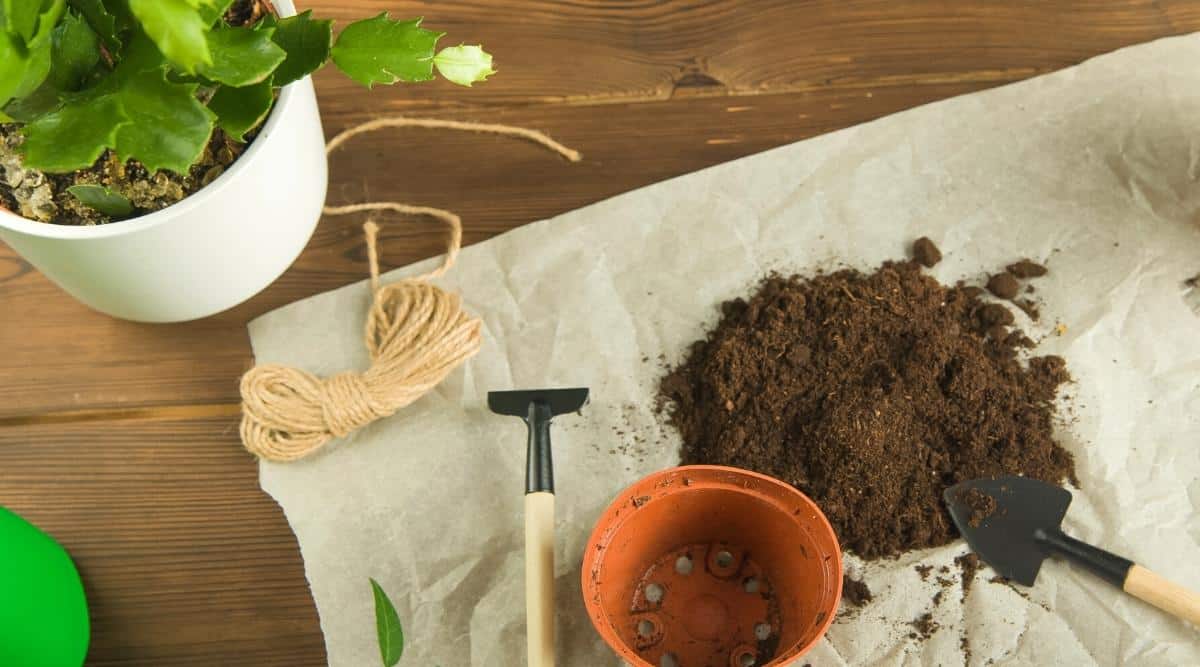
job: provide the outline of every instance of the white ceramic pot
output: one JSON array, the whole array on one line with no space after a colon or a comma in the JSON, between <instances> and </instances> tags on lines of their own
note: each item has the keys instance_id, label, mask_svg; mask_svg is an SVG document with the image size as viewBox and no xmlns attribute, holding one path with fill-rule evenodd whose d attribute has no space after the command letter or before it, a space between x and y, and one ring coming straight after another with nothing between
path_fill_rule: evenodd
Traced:
<instances>
[{"instance_id":1,"label":"white ceramic pot","mask_svg":"<svg viewBox=\"0 0 1200 667\"><path fill-rule=\"evenodd\" d=\"M0 237L45 275L87 306L116 317L147 322L173 322L200 318L228 309L261 291L283 273L304 248L319 219L327 188L327 166L322 129L312 83L308 77L284 87L263 129L246 151L217 180L180 202L159 211L130 220L95 226L68 226L34 222L0 209ZM275 0L282 16L295 13L290 0Z\"/></svg>"}]
</instances>

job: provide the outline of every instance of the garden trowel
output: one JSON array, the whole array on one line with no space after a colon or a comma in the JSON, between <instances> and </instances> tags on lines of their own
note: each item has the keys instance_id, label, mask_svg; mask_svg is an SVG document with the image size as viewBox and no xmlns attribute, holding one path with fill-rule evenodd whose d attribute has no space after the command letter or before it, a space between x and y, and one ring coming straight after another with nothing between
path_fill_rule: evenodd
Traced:
<instances>
[{"instance_id":1,"label":"garden trowel","mask_svg":"<svg viewBox=\"0 0 1200 667\"><path fill-rule=\"evenodd\" d=\"M525 509L525 544L528 665L532 667L554 667L554 488L550 433L550 424L553 416L579 411L588 399L589 390L585 388L490 392L488 396L488 407L497 414L521 417L528 427Z\"/></svg>"},{"instance_id":2,"label":"garden trowel","mask_svg":"<svg viewBox=\"0 0 1200 667\"><path fill-rule=\"evenodd\" d=\"M1050 555L1060 556L1079 564L1133 596L1196 625L1200 625L1200 594L1176 584L1129 560L1064 534L1059 527L1072 500L1071 493L1060 487L1024 477L1003 477L994 479L980 479L964 482L946 490L944 496L954 522L972 549L1001 576L1026 586L1034 585L1043 560ZM995 501L993 507L984 495Z\"/></svg>"}]
</instances>

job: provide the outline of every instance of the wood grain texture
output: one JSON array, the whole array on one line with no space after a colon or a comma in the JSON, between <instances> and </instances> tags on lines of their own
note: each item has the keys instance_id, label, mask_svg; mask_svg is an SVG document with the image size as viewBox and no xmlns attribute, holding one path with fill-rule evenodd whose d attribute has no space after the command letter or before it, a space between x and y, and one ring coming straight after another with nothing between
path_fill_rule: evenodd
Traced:
<instances>
[{"instance_id":1,"label":"wood grain texture","mask_svg":"<svg viewBox=\"0 0 1200 667\"><path fill-rule=\"evenodd\" d=\"M315 76L327 135L370 117L392 112L509 123L542 129L585 154L582 164L569 165L532 146L499 138L410 130L379 134L351 145L331 161L331 201L394 199L452 209L463 215L468 243L654 182L933 101L1049 72L1118 47L1200 29L1200 3L1175 0L1012 2L925 0L730 1L700 0L390 2L385 0L299 2L340 23L387 9L396 17L424 15L428 27L448 32L444 44L483 42L496 56L499 74L469 91L443 82L366 91L328 67ZM111 320L76 304L0 243L0 501L60 536L80 561L92 596L96 635L90 663L105 665L321 665L321 638L293 539L277 507L258 489L256 467L236 442L237 378L252 362L245 325L249 319L286 303L360 279L366 274L359 219L327 218L290 272L251 302L213 318L180 325L141 325ZM431 220L384 220L383 262L393 268L438 253L444 243Z\"/></svg>"},{"instance_id":2,"label":"wood grain texture","mask_svg":"<svg viewBox=\"0 0 1200 667\"><path fill-rule=\"evenodd\" d=\"M236 417L12 426L0 429L0 502L54 536L77 561L91 606L93 638L90 665L314 665L323 663L323 644L294 538L278 506L257 488L257 466L237 444ZM371 624L368 588L365 621Z\"/></svg>"}]
</instances>

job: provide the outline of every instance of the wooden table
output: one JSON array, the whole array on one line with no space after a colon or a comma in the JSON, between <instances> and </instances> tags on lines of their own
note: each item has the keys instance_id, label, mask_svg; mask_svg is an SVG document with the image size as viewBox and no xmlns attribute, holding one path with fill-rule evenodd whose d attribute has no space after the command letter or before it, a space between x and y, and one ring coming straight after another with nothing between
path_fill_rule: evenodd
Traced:
<instances>
[{"instance_id":1,"label":"wooden table","mask_svg":"<svg viewBox=\"0 0 1200 667\"><path fill-rule=\"evenodd\" d=\"M545 130L585 155L582 164L569 165L530 145L494 137L414 130L383 134L352 145L332 161L330 200L395 199L453 209L464 216L467 243L663 179L929 102L1042 74L1120 47L1200 28L1200 4L1183 0L1012 2L932 0L715 2L698 0L603 2L386 2L382 0L319 0L308 7L344 22L388 9L397 17L425 15L429 26L449 32L444 43L483 42L495 55L500 73L470 91L442 82L365 91L329 68L315 76L327 135L379 114L394 113L508 123ZM286 275L249 303L218 316L185 325L150 326L112 320L75 303L0 243L0 502L54 534L75 556L89 593L93 623L91 665L317 665L325 662L322 638L294 537L277 505L258 488L256 463L239 445L237 379L252 363L245 324L273 308L365 277L360 221L343 217L323 219L307 250ZM435 221L398 219L385 225L384 260L390 269L439 252L443 242Z\"/></svg>"}]
</instances>

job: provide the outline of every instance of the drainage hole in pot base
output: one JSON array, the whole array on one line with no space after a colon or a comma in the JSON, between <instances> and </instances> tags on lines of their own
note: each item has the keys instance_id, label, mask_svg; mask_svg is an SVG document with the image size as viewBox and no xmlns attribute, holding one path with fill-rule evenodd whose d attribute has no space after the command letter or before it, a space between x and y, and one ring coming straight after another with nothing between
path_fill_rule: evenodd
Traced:
<instances>
[{"instance_id":1,"label":"drainage hole in pot base","mask_svg":"<svg viewBox=\"0 0 1200 667\"><path fill-rule=\"evenodd\" d=\"M719 542L687 545L662 555L650 565L636 583L631 608L633 643L646 662L661 667L686 667L715 664L742 667L767 664L775 654L780 638L780 614L768 576L746 550L734 544Z\"/></svg>"}]
</instances>

